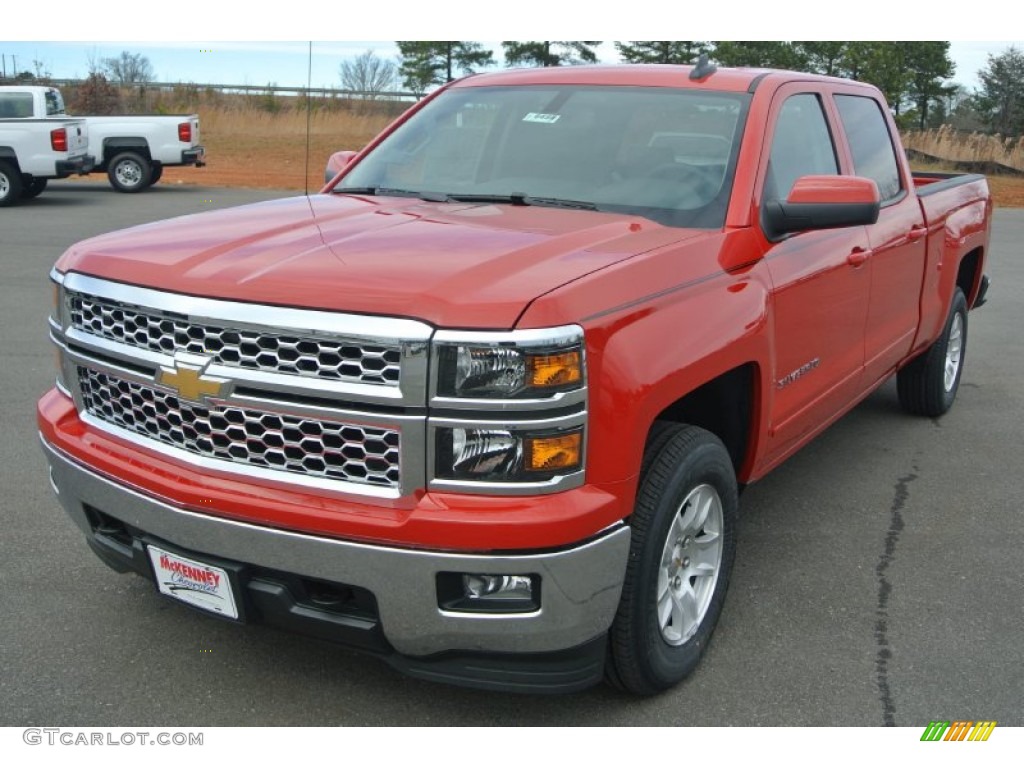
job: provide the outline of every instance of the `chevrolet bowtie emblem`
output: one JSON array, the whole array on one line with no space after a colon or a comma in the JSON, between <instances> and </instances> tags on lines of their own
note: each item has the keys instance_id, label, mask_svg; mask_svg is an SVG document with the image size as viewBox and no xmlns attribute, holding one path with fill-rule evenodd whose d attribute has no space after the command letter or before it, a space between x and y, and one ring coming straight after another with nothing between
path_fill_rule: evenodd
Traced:
<instances>
[{"instance_id":1,"label":"chevrolet bowtie emblem","mask_svg":"<svg viewBox=\"0 0 1024 768\"><path fill-rule=\"evenodd\" d=\"M180 398L194 402L204 402L207 398L221 395L226 388L227 380L208 377L202 375L209 363L208 359L197 358L195 362L176 356L173 369L161 367L157 377L158 383L175 391Z\"/></svg>"}]
</instances>

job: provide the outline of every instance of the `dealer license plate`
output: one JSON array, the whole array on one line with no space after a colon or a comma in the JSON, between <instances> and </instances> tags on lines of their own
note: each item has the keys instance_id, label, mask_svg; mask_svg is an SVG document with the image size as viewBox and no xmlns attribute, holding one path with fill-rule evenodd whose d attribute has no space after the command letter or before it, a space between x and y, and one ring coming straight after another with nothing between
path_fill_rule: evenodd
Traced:
<instances>
[{"instance_id":1,"label":"dealer license plate","mask_svg":"<svg viewBox=\"0 0 1024 768\"><path fill-rule=\"evenodd\" d=\"M158 588L161 593L183 602L219 615L234 619L238 619L238 611L228 575L223 569L169 552L150 544L148 551L154 570Z\"/></svg>"}]
</instances>

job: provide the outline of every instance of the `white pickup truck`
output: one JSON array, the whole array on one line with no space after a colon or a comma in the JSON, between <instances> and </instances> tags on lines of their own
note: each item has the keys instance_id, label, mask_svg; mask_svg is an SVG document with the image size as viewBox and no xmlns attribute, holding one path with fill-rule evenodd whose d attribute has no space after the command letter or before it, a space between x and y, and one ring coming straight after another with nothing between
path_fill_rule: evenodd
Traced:
<instances>
[{"instance_id":1,"label":"white pickup truck","mask_svg":"<svg viewBox=\"0 0 1024 768\"><path fill-rule=\"evenodd\" d=\"M15 205L25 199L34 198L44 190L49 179L64 178L73 174L86 174L94 167L94 157L88 154L88 127L85 120L62 117L48 117L25 119L8 119L0 100L0 207Z\"/></svg>"},{"instance_id":2,"label":"white pickup truck","mask_svg":"<svg viewBox=\"0 0 1024 768\"><path fill-rule=\"evenodd\" d=\"M93 172L106 172L113 189L129 193L142 191L159 180L165 166L194 165L201 168L205 163L205 149L199 142L199 116L193 114L180 116L85 116L89 129L89 153L95 157ZM0 86L0 117L25 118L40 118L46 116L66 116L63 98L58 89L46 86L19 86Z\"/></svg>"}]
</instances>

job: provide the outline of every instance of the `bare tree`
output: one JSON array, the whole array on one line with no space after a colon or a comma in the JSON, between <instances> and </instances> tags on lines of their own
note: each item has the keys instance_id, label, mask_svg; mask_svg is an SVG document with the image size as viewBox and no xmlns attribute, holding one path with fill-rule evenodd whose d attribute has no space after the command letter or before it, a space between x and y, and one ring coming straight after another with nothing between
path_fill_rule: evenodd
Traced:
<instances>
[{"instance_id":1,"label":"bare tree","mask_svg":"<svg viewBox=\"0 0 1024 768\"><path fill-rule=\"evenodd\" d=\"M385 92L394 90L397 72L394 64L375 55L372 49L367 51L355 58L344 60L340 66L340 76L343 89L353 91L361 92L364 98L372 100Z\"/></svg>"},{"instance_id":2,"label":"bare tree","mask_svg":"<svg viewBox=\"0 0 1024 768\"><path fill-rule=\"evenodd\" d=\"M86 80L74 88L70 89L68 105L72 115L114 115L120 110L120 95L117 88L111 85L102 74L92 72Z\"/></svg>"},{"instance_id":3,"label":"bare tree","mask_svg":"<svg viewBox=\"0 0 1024 768\"><path fill-rule=\"evenodd\" d=\"M101 68L104 74L112 81L123 85L150 82L154 80L154 73L151 65L147 57L141 54L122 51L119 57L106 58L102 60Z\"/></svg>"}]
</instances>

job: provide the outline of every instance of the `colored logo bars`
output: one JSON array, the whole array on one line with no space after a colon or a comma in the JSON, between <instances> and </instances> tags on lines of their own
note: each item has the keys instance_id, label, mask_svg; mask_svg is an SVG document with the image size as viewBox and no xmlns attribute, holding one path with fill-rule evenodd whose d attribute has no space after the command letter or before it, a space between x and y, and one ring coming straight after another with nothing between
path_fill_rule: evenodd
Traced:
<instances>
[{"instance_id":1,"label":"colored logo bars","mask_svg":"<svg viewBox=\"0 0 1024 768\"><path fill-rule=\"evenodd\" d=\"M947 721L931 721L920 738L921 741L987 741L997 724L996 721L955 721L951 723Z\"/></svg>"}]
</instances>

